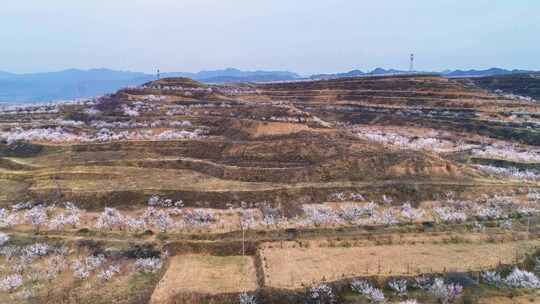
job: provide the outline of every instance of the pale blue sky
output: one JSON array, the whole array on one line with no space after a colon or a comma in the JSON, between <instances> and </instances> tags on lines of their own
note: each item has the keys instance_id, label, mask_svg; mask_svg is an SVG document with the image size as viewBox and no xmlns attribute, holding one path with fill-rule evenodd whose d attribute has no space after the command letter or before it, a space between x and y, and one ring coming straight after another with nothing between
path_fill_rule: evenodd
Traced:
<instances>
[{"instance_id":1,"label":"pale blue sky","mask_svg":"<svg viewBox=\"0 0 540 304\"><path fill-rule=\"evenodd\" d=\"M540 1L534 0L371 0L88 0L20 0L3 2L0 8L0 70L19 73L25 72L54 71L69 68L105 68L150 72L157 66L164 71L193 71L231 67L243 69L276 69L296 71L303 74L345 71L357 68L366 70L378 67L407 69L408 52L417 53L416 68L424 70L443 70L449 68L488 68L492 66L540 70Z\"/></svg>"}]
</instances>

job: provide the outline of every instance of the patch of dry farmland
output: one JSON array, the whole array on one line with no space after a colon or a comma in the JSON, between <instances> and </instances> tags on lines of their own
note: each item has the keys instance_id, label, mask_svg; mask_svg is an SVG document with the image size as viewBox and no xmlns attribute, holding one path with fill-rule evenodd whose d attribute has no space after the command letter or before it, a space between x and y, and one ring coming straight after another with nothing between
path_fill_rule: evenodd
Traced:
<instances>
[{"instance_id":1,"label":"patch of dry farmland","mask_svg":"<svg viewBox=\"0 0 540 304\"><path fill-rule=\"evenodd\" d=\"M171 258L169 266L165 274L157 286L152 296L151 303L166 303L177 295L190 293L211 294L231 293L247 291L253 291L257 289L257 281L255 268L253 258L248 256L244 257L240 256L228 256L192 255L179 255Z\"/></svg>"},{"instance_id":2,"label":"patch of dry farmland","mask_svg":"<svg viewBox=\"0 0 540 304\"><path fill-rule=\"evenodd\" d=\"M410 276L425 273L438 273L446 271L471 271L488 269L496 267L499 263L506 264L514 263L516 257L520 257L540 246L540 240L498 243L419 244L415 245L389 245L354 247L324 247L292 248L288 246L282 249L280 245L276 243L265 244L261 250L265 275L265 284L270 287L296 289L305 285L309 286L324 281L334 281L339 279L366 276Z\"/></svg>"}]
</instances>

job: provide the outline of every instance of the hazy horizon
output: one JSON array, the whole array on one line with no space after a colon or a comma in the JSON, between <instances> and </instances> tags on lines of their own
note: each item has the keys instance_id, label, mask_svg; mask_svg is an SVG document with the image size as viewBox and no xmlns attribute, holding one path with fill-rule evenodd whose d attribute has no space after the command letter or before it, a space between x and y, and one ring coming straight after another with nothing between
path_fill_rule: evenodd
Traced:
<instances>
[{"instance_id":1,"label":"hazy horizon","mask_svg":"<svg viewBox=\"0 0 540 304\"><path fill-rule=\"evenodd\" d=\"M224 67L224 68L212 70L210 69L203 69L196 71L166 71L160 70L160 74L173 73L191 73L195 74L201 72L224 71L230 69L235 69L244 72L286 72L295 73L302 77L308 77L319 74L333 74L346 73L355 70L360 70L363 72L368 73L378 68L384 68L382 67L378 67L368 70L364 70L356 68L349 70L330 72L321 72L310 74L306 74L298 73L293 70L285 70L268 69L264 70L246 69L238 69L234 67ZM98 70L108 70L113 72L132 73L141 73L147 75L155 75L157 71L145 72L147 71L125 70L118 70L105 67L97 67L93 68L66 68L61 70L28 72L22 73L15 73L8 71L0 70L0 72L3 72L20 76L37 74L60 73L72 70L86 72ZM479 69L471 68L455 69L451 69L436 71L435 70L431 71L427 70L421 71L416 70L415 72L426 72L441 73L447 71L452 71L461 70L463 71L476 70L480 71L495 68L503 68L496 66ZM525 70L539 72L538 70L528 69L523 69L507 68L505 69L510 71L515 70ZM385 70L396 69L392 67L387 67ZM407 72L407 68L400 71Z\"/></svg>"},{"instance_id":2,"label":"hazy horizon","mask_svg":"<svg viewBox=\"0 0 540 304\"><path fill-rule=\"evenodd\" d=\"M234 1L201 0L107 1L76 2L64 0L42 1L30 0L22 2L7 2L0 13L0 38L5 44L0 50L0 71L15 73L51 72L74 68L81 69L105 68L116 70L152 73L158 68L165 72L194 72L232 67L244 70L287 70L303 75L342 72L357 69L368 71L377 67L408 69L408 53L416 53L415 70L442 71L448 69L485 69L493 67L512 69L540 70L540 44L536 37L540 29L540 22L536 15L540 8L540 2L522 0L509 2L505 1L413 1L406 2L384 1L295 1L277 0L266 3L242 0Z\"/></svg>"}]
</instances>

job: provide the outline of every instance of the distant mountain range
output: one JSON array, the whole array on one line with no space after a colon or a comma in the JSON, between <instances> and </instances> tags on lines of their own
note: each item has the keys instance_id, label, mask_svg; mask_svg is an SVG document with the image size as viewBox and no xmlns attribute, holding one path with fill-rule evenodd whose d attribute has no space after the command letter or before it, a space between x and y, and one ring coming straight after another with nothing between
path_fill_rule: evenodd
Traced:
<instances>
[{"instance_id":1,"label":"distant mountain range","mask_svg":"<svg viewBox=\"0 0 540 304\"><path fill-rule=\"evenodd\" d=\"M345 73L329 74L317 74L310 76L310 79L330 79L348 77L372 76L384 75L405 74L410 74L410 72L406 71L391 69L376 68L370 72L364 72L360 70L353 70Z\"/></svg>"},{"instance_id":2,"label":"distant mountain range","mask_svg":"<svg viewBox=\"0 0 540 304\"><path fill-rule=\"evenodd\" d=\"M521 70L516 69L512 70L508 70L499 68L491 68L484 70L456 70L452 71L448 70L441 73L443 76L450 77L477 77L496 76L514 74L535 73L535 71Z\"/></svg>"},{"instance_id":3,"label":"distant mountain range","mask_svg":"<svg viewBox=\"0 0 540 304\"><path fill-rule=\"evenodd\" d=\"M119 88L131 85L140 84L150 80L150 76L143 73L116 71L105 69L79 70L72 69L58 72L26 74L13 74L0 72L0 102L8 102L12 103L25 102L42 102L60 100L67 100L101 95L118 90Z\"/></svg>"},{"instance_id":4,"label":"distant mountain range","mask_svg":"<svg viewBox=\"0 0 540 304\"><path fill-rule=\"evenodd\" d=\"M441 72L419 71L412 72L418 74L435 74L443 76L456 78L461 77L479 77L494 76L514 74L535 73L535 71L523 70L509 70L498 68L492 68L484 70L448 70ZM384 75L395 75L412 74L408 71L389 69L377 68L369 72L364 72L360 70L354 70L346 73L328 74L319 74L310 76L311 79L329 79L347 77L373 76Z\"/></svg>"},{"instance_id":5,"label":"distant mountain range","mask_svg":"<svg viewBox=\"0 0 540 304\"><path fill-rule=\"evenodd\" d=\"M114 92L121 88L128 86L139 85L155 79L155 75L136 72L101 69L82 70L70 69L57 72L25 74L16 74L0 71L0 103L12 103L43 102L92 97ZM230 68L221 70L203 71L196 73L181 72L163 73L160 77L186 77L206 83L218 83L267 82L318 79L329 79L347 77L355 77L377 75L409 74L409 72L391 69L377 68L368 73L360 70L355 70L344 73L330 74L321 74L304 77L292 72L284 71L244 71ZM532 71L518 70L507 70L496 68L484 70L456 70L437 73L447 77L475 77L524 73L528 73Z\"/></svg>"},{"instance_id":6,"label":"distant mountain range","mask_svg":"<svg viewBox=\"0 0 540 304\"><path fill-rule=\"evenodd\" d=\"M0 103L44 102L92 97L114 92L123 87L138 85L157 79L155 75L135 72L100 69L83 70L71 69L57 72L26 74L14 74L0 71ZM161 77L188 77L201 82L212 83L255 82L284 81L300 78L298 74L285 71L243 71L236 69L223 69L225 70L205 71L194 73L177 72L161 74Z\"/></svg>"},{"instance_id":7,"label":"distant mountain range","mask_svg":"<svg viewBox=\"0 0 540 304\"><path fill-rule=\"evenodd\" d=\"M298 74L286 71L244 71L232 68L209 71L203 71L196 73L175 72L162 74L162 77L185 77L207 83L220 83L243 82L255 82L278 81L283 81L292 80L300 78Z\"/></svg>"}]
</instances>

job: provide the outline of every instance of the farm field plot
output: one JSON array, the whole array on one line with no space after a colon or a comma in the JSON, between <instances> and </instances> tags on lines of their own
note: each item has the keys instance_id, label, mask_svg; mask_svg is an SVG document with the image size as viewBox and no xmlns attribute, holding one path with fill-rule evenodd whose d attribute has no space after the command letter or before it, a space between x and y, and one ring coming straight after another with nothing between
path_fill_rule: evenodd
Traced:
<instances>
[{"instance_id":1,"label":"farm field plot","mask_svg":"<svg viewBox=\"0 0 540 304\"><path fill-rule=\"evenodd\" d=\"M540 244L539 240L501 243L459 244L387 245L356 247L332 247L286 248L282 249L276 244L266 244L261 251L264 263L266 284L270 287L295 289L313 285L325 281L332 281L360 276L377 276L381 277L404 276L412 276L427 273L440 273L450 271L479 271L493 268L500 264L510 264Z\"/></svg>"},{"instance_id":2,"label":"farm field plot","mask_svg":"<svg viewBox=\"0 0 540 304\"><path fill-rule=\"evenodd\" d=\"M179 294L183 293L187 294L192 293L212 294L231 293L247 291L253 291L257 289L257 281L254 263L252 257L230 256L225 257L205 255L179 255L171 258L169 267L153 293L151 303L165 303L170 299Z\"/></svg>"}]
</instances>

